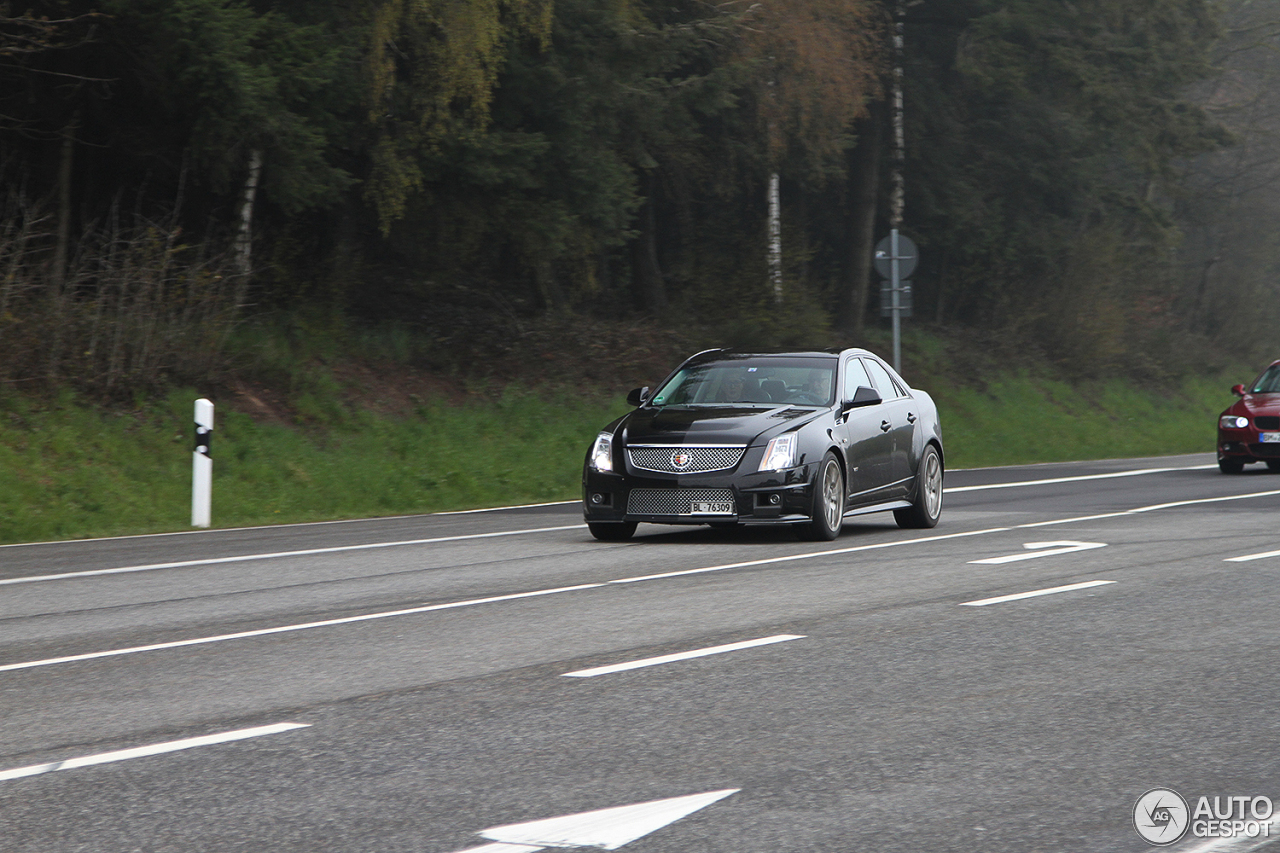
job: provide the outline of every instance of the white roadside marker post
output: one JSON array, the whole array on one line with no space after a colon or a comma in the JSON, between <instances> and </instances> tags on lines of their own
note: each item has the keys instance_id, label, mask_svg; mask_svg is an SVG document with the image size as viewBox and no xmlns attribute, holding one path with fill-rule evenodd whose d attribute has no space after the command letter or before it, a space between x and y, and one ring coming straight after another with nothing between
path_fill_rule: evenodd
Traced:
<instances>
[{"instance_id":1,"label":"white roadside marker post","mask_svg":"<svg viewBox=\"0 0 1280 853\"><path fill-rule=\"evenodd\" d=\"M195 401L194 411L195 429L195 443L193 455L192 502L192 526L208 528L211 522L211 497L212 463L210 448L214 419L214 405L210 400L202 398Z\"/></svg>"}]
</instances>

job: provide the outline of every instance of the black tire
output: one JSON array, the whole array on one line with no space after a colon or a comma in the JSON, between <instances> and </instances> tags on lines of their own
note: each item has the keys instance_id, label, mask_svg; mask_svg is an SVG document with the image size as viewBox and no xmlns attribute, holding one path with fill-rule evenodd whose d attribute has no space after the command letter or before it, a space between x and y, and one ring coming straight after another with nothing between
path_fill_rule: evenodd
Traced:
<instances>
[{"instance_id":1,"label":"black tire","mask_svg":"<svg viewBox=\"0 0 1280 853\"><path fill-rule=\"evenodd\" d=\"M1280 459L1270 459L1266 461L1267 468L1271 471L1280 471Z\"/></svg>"},{"instance_id":2,"label":"black tire","mask_svg":"<svg viewBox=\"0 0 1280 853\"><path fill-rule=\"evenodd\" d=\"M1244 463L1237 459L1229 457L1221 457L1217 460L1221 472L1225 474L1238 474L1242 472L1244 467Z\"/></svg>"},{"instance_id":3,"label":"black tire","mask_svg":"<svg viewBox=\"0 0 1280 853\"><path fill-rule=\"evenodd\" d=\"M842 528L845 490L843 472L834 454L829 451L821 462L812 490L811 522L796 526L796 532L800 539L811 541L831 541L838 537Z\"/></svg>"},{"instance_id":4,"label":"black tire","mask_svg":"<svg viewBox=\"0 0 1280 853\"><path fill-rule=\"evenodd\" d=\"M637 527L637 522L588 522L589 531L595 539L602 541L625 541L631 538Z\"/></svg>"},{"instance_id":5,"label":"black tire","mask_svg":"<svg viewBox=\"0 0 1280 853\"><path fill-rule=\"evenodd\" d=\"M936 447L931 444L925 447L917 469L913 495L910 507L894 510L895 520L901 528L916 529L926 529L935 527L940 517L943 499L943 467L941 458Z\"/></svg>"}]
</instances>

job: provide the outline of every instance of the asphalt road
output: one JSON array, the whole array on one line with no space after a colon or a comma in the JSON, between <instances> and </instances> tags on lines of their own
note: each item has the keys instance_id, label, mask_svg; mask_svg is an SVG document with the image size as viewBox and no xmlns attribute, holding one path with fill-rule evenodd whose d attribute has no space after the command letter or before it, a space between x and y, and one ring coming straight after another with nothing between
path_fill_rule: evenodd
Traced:
<instances>
[{"instance_id":1,"label":"asphalt road","mask_svg":"<svg viewBox=\"0 0 1280 853\"><path fill-rule=\"evenodd\" d=\"M835 543L800 543L784 530L641 527L634 541L608 545L590 539L576 503L472 513L0 547L0 851L386 851L518 853L588 843L634 853L860 851L1131 851L1152 849L1134 827L1134 802L1154 787L1179 792L1192 812L1201 798L1280 798L1280 477L1261 469L1224 477L1207 455L948 472L942 522L933 531L899 531L888 514L854 517ZM1250 851L1269 838L1214 840L1186 836L1169 850ZM493 828L660 800L673 803L506 831ZM599 674L583 671L725 646L731 649Z\"/></svg>"}]
</instances>

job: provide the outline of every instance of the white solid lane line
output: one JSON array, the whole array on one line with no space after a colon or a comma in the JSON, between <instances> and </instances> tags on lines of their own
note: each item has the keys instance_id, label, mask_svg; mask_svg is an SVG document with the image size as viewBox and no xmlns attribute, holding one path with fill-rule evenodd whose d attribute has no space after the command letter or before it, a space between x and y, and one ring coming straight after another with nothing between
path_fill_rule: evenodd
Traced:
<instances>
[{"instance_id":1,"label":"white solid lane line","mask_svg":"<svg viewBox=\"0 0 1280 853\"><path fill-rule=\"evenodd\" d=\"M713 655L804 638L804 635L776 635L770 637L734 643L660 656L623 663L592 668L561 674L566 677L586 678Z\"/></svg>"},{"instance_id":2,"label":"white solid lane line","mask_svg":"<svg viewBox=\"0 0 1280 853\"><path fill-rule=\"evenodd\" d=\"M1106 581L1100 580L1079 583L1015 594L996 597L962 603L962 606L984 606L1018 600L1106 585L1116 583L1115 581Z\"/></svg>"},{"instance_id":3,"label":"white solid lane line","mask_svg":"<svg viewBox=\"0 0 1280 853\"><path fill-rule=\"evenodd\" d=\"M549 589L353 616L161 643L0 665L0 673L10 671L191 646L348 624L463 607L597 588L613 584L625 584L705 572L710 572L885 548L932 542L1007 530L1007 528L992 529L904 540L772 558L666 573Z\"/></svg>"},{"instance_id":4,"label":"white solid lane line","mask_svg":"<svg viewBox=\"0 0 1280 853\"><path fill-rule=\"evenodd\" d=\"M0 665L0 672L40 667L52 665L198 645L369 621L491 603L515 600L600 587L604 585L596 583L440 604L297 624L141 646L95 652L49 659Z\"/></svg>"},{"instance_id":5,"label":"white solid lane line","mask_svg":"<svg viewBox=\"0 0 1280 853\"><path fill-rule=\"evenodd\" d=\"M1075 517L1016 525L1017 528L1033 528L1081 522L1125 517L1130 515L1190 506L1280 495L1280 490L1263 491L1209 498L1184 500L1089 516Z\"/></svg>"},{"instance_id":6,"label":"white solid lane line","mask_svg":"<svg viewBox=\"0 0 1280 853\"><path fill-rule=\"evenodd\" d=\"M8 585L51 581L179 568L327 554L355 551L493 538L570 530L585 527L585 523L561 526L430 538L278 552L273 552L214 558L71 572L61 574L0 579L0 585Z\"/></svg>"},{"instance_id":7,"label":"white solid lane line","mask_svg":"<svg viewBox=\"0 0 1280 853\"><path fill-rule=\"evenodd\" d=\"M310 726L310 724L281 723L203 736L98 754L62 761L29 766L0 772L0 780L9 780L63 770L120 761L217 744L274 734Z\"/></svg>"},{"instance_id":8,"label":"white solid lane line","mask_svg":"<svg viewBox=\"0 0 1280 853\"><path fill-rule=\"evenodd\" d=\"M960 538L1040 526L1116 517L1174 507L1268 496L1280 494L1279 490L1149 506L1100 516L1077 517L1048 522L1017 525L1013 528L995 528L881 543L771 558L579 585L384 612L214 636L41 660L0 665L1 672L158 650L167 649L339 625L489 603L602 587L611 584L624 584L739 568L779 563Z\"/></svg>"},{"instance_id":9,"label":"white solid lane line","mask_svg":"<svg viewBox=\"0 0 1280 853\"><path fill-rule=\"evenodd\" d=\"M1182 467L1169 467L1131 470L1111 473L1052 478L1023 481L945 488L946 493L958 493L972 491L988 490L1098 480L1129 477L1148 474L1211 469L1217 467L1217 464Z\"/></svg>"},{"instance_id":10,"label":"white solid lane line","mask_svg":"<svg viewBox=\"0 0 1280 853\"><path fill-rule=\"evenodd\" d=\"M1011 529L1000 527L958 533L924 537L836 549L810 552L792 555L682 570L611 580L610 584L625 584L697 574L801 560L896 547L905 545L934 542L1006 531Z\"/></svg>"},{"instance_id":11,"label":"white solid lane line","mask_svg":"<svg viewBox=\"0 0 1280 853\"><path fill-rule=\"evenodd\" d=\"M1255 560L1264 559L1280 556L1280 549L1271 551L1234 557L1225 559L1226 562L1246 562Z\"/></svg>"}]
</instances>

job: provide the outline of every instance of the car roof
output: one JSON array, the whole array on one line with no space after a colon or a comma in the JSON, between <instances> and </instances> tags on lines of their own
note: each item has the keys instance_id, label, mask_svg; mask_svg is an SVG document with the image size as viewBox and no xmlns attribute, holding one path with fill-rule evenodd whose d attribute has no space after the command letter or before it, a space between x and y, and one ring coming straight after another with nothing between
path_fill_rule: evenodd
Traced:
<instances>
[{"instance_id":1,"label":"car roof","mask_svg":"<svg viewBox=\"0 0 1280 853\"><path fill-rule=\"evenodd\" d=\"M819 358L828 359L848 354L853 355L874 355L867 350L860 348L832 348L824 350L786 350L722 348L715 348L702 351L688 358L685 363L701 363L723 358L776 357Z\"/></svg>"}]
</instances>

